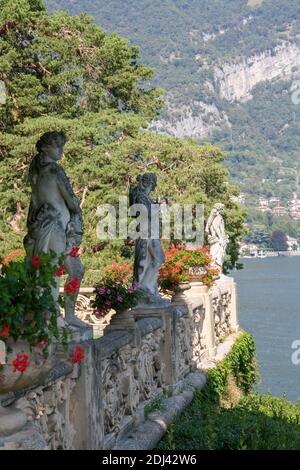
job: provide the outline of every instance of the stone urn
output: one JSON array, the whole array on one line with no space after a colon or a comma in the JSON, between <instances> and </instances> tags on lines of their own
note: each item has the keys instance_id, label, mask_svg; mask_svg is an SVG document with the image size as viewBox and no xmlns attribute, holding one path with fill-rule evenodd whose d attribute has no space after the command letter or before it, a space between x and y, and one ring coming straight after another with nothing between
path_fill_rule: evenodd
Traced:
<instances>
[{"instance_id":1,"label":"stone urn","mask_svg":"<svg viewBox=\"0 0 300 470\"><path fill-rule=\"evenodd\" d=\"M128 332L131 338L133 344L136 348L140 344L141 340L140 330L137 328L135 316L135 310L133 307L132 309L128 309L117 311L111 317L109 325L105 327L103 334L105 338L107 334L117 331L124 331Z\"/></svg>"},{"instance_id":2,"label":"stone urn","mask_svg":"<svg viewBox=\"0 0 300 470\"><path fill-rule=\"evenodd\" d=\"M207 271L205 267L197 266L194 267L189 267L189 278L190 282L201 282L204 277L206 276L207 272Z\"/></svg>"},{"instance_id":3,"label":"stone urn","mask_svg":"<svg viewBox=\"0 0 300 470\"><path fill-rule=\"evenodd\" d=\"M204 267L198 266L200 267L190 267L189 270L189 281L193 283L193 282L197 283L201 283L203 280L207 275L207 269ZM216 273L218 274L213 275L213 281L215 281L220 278L220 273Z\"/></svg>"},{"instance_id":4,"label":"stone urn","mask_svg":"<svg viewBox=\"0 0 300 470\"><path fill-rule=\"evenodd\" d=\"M133 309L124 309L126 310L122 310L116 311L112 314L109 325L105 328L104 333L104 335L112 331L119 330L130 330L135 329L135 320L134 313Z\"/></svg>"},{"instance_id":5,"label":"stone urn","mask_svg":"<svg viewBox=\"0 0 300 470\"><path fill-rule=\"evenodd\" d=\"M172 299L171 300L172 304L181 305L185 305L187 302L186 291L188 291L191 287L190 282L182 282L176 287L173 293Z\"/></svg>"},{"instance_id":6,"label":"stone urn","mask_svg":"<svg viewBox=\"0 0 300 470\"><path fill-rule=\"evenodd\" d=\"M44 382L47 376L54 364L54 360L53 347L49 346L49 355L47 359L43 356L42 350L36 347L31 349L28 343L22 340L14 341L10 339L6 343L9 351L6 355L6 359L3 368L0 372L0 437L8 436L21 430L27 421L27 416L13 405L9 406L4 406L6 400L12 396L14 392L40 385ZM19 363L12 364L17 359ZM23 365L25 370L21 372Z\"/></svg>"}]
</instances>

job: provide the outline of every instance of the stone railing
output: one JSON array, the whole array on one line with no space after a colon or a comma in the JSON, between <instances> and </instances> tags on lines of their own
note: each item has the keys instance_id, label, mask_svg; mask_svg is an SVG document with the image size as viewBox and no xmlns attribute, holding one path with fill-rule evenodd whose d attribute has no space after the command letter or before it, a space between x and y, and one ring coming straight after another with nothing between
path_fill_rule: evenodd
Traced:
<instances>
[{"instance_id":1,"label":"stone railing","mask_svg":"<svg viewBox=\"0 0 300 470\"><path fill-rule=\"evenodd\" d=\"M85 358L80 366L73 366L61 356L57 361L46 380L33 388L11 393L2 404L6 409L13 407L21 410L27 417L27 423L19 432L9 436L0 435L0 449L110 449L118 447L118 443L125 439L147 418L148 410L163 397L174 397L181 393L189 376L203 368L208 359L214 359L219 344L227 337L238 330L236 307L236 293L235 284L231 278L223 276L210 288L194 282L188 290L183 290L175 295L171 304L162 308L137 308L132 311L134 318L134 328L125 329L104 330L104 336L98 339L76 340L84 350Z\"/></svg>"},{"instance_id":2,"label":"stone railing","mask_svg":"<svg viewBox=\"0 0 300 470\"><path fill-rule=\"evenodd\" d=\"M94 288L84 287L80 289L75 308L77 317L81 320L91 325L93 329L94 337L99 337L103 335L103 331L108 324L111 317L110 313L104 318L98 318L94 315L94 311L91 305L91 301L94 297ZM60 294L63 295L64 293L64 288L60 288ZM64 314L64 309L60 309L63 316Z\"/></svg>"}]
</instances>

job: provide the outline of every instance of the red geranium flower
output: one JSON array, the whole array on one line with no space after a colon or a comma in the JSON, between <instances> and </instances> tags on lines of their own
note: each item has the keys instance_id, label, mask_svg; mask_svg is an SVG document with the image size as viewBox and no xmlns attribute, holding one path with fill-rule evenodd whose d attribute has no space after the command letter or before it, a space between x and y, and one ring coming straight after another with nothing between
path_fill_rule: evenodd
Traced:
<instances>
[{"instance_id":1,"label":"red geranium flower","mask_svg":"<svg viewBox=\"0 0 300 470\"><path fill-rule=\"evenodd\" d=\"M44 265L44 263L40 262L40 257L37 255L36 255L31 258L31 262L33 267L36 268L40 267Z\"/></svg>"},{"instance_id":2,"label":"red geranium flower","mask_svg":"<svg viewBox=\"0 0 300 470\"><path fill-rule=\"evenodd\" d=\"M68 294L76 294L77 290L79 289L80 285L78 278L77 277L72 279L66 284L64 291Z\"/></svg>"},{"instance_id":3,"label":"red geranium flower","mask_svg":"<svg viewBox=\"0 0 300 470\"><path fill-rule=\"evenodd\" d=\"M55 276L60 277L65 273L65 266L63 265L59 267L55 274Z\"/></svg>"},{"instance_id":4,"label":"red geranium flower","mask_svg":"<svg viewBox=\"0 0 300 470\"><path fill-rule=\"evenodd\" d=\"M72 249L68 255L68 256L73 257L75 258L80 256L79 252L80 248L79 247L76 247L72 248Z\"/></svg>"},{"instance_id":5,"label":"red geranium flower","mask_svg":"<svg viewBox=\"0 0 300 470\"><path fill-rule=\"evenodd\" d=\"M6 338L9 334L10 330L10 326L5 326L1 333L0 332L0 337Z\"/></svg>"},{"instance_id":6,"label":"red geranium flower","mask_svg":"<svg viewBox=\"0 0 300 470\"><path fill-rule=\"evenodd\" d=\"M82 347L78 345L75 350L71 358L71 362L74 364L76 363L80 364L81 362L85 357Z\"/></svg>"},{"instance_id":7,"label":"red geranium flower","mask_svg":"<svg viewBox=\"0 0 300 470\"><path fill-rule=\"evenodd\" d=\"M12 361L12 365L14 366L14 372L19 371L17 372L23 373L25 372L30 364L28 360L28 356L27 355L17 354L16 359Z\"/></svg>"}]
</instances>

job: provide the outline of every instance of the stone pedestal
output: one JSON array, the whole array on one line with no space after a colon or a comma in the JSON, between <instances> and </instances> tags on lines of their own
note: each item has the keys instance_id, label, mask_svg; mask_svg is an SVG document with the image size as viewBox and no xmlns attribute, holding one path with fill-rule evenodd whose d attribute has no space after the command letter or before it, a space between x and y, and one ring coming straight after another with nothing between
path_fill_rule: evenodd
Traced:
<instances>
[{"instance_id":1,"label":"stone pedestal","mask_svg":"<svg viewBox=\"0 0 300 470\"><path fill-rule=\"evenodd\" d=\"M195 281L190 283L191 289L187 291L186 295L191 306L193 315L201 306L204 310L203 331L202 334L205 338L206 345L208 354L210 357L214 357L216 353L216 348L214 328L214 321L212 305L212 300L210 290L207 286L200 282Z\"/></svg>"},{"instance_id":2,"label":"stone pedestal","mask_svg":"<svg viewBox=\"0 0 300 470\"><path fill-rule=\"evenodd\" d=\"M140 333L136 325L134 309L129 309L113 314L111 318L110 323L104 330L104 336L113 331L127 331L130 335L134 345L137 346L140 342L141 338L140 337Z\"/></svg>"},{"instance_id":3,"label":"stone pedestal","mask_svg":"<svg viewBox=\"0 0 300 470\"><path fill-rule=\"evenodd\" d=\"M179 285L174 292L172 298L172 305L180 306L181 305L187 305L189 302L188 296L188 292L191 288L190 282L186 282Z\"/></svg>"},{"instance_id":4,"label":"stone pedestal","mask_svg":"<svg viewBox=\"0 0 300 470\"><path fill-rule=\"evenodd\" d=\"M232 278L232 289L231 306L230 323L231 331L236 334L239 330L238 318L237 311L237 291L236 284Z\"/></svg>"},{"instance_id":5,"label":"stone pedestal","mask_svg":"<svg viewBox=\"0 0 300 470\"><path fill-rule=\"evenodd\" d=\"M230 329L233 334L239 331L238 317L237 310L237 293L236 284L233 278L225 275L221 274L219 279L215 284L215 289L218 289L221 295L227 292L230 294L230 305L228 306L229 314L230 312L229 319Z\"/></svg>"}]
</instances>

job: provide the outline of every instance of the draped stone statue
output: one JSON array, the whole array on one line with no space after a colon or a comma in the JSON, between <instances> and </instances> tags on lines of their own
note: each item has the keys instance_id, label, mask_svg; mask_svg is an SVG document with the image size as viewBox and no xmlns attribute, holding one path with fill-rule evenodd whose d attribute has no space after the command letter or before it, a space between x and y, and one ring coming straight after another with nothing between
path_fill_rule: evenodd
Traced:
<instances>
[{"instance_id":1,"label":"draped stone statue","mask_svg":"<svg viewBox=\"0 0 300 470\"><path fill-rule=\"evenodd\" d=\"M213 260L216 265L222 270L226 255L226 251L229 239L225 232L225 227L224 220L222 214L224 207L223 203L217 203L212 210L207 222L205 230L210 248L210 253Z\"/></svg>"},{"instance_id":2,"label":"draped stone statue","mask_svg":"<svg viewBox=\"0 0 300 470\"><path fill-rule=\"evenodd\" d=\"M40 255L51 251L57 254L57 259L62 254L66 254L65 269L68 275L67 283L72 279L78 278L79 286L84 274L84 268L78 256L68 256L73 251L74 255L82 240L83 232L83 225L82 214L79 201L74 192L65 171L58 163L62 156L66 138L64 132L46 132L39 140L36 145L37 153L32 162L29 171L29 180L32 192L27 222L28 232L24 240L24 246L28 256ZM65 303L65 320L69 325L81 327L86 325L75 316L75 304L79 289L73 297L66 296ZM59 292L59 277L57 277L57 287L53 294L58 300Z\"/></svg>"},{"instance_id":3,"label":"draped stone statue","mask_svg":"<svg viewBox=\"0 0 300 470\"><path fill-rule=\"evenodd\" d=\"M165 260L165 256L162 247L158 232L158 238L153 238L153 230L151 234L151 228L153 229L153 225L158 219L159 205L154 202L150 197L150 193L155 189L157 182L157 178L155 174L151 173L147 173L137 176L137 186L130 186L130 205L137 204L144 206L147 214L147 228L145 233L145 227L139 227L139 231L141 236L136 239L135 246L134 273L134 283L138 284L141 289L145 292L145 296L149 303L166 303L160 296L158 288L158 279L160 267Z\"/></svg>"}]
</instances>

